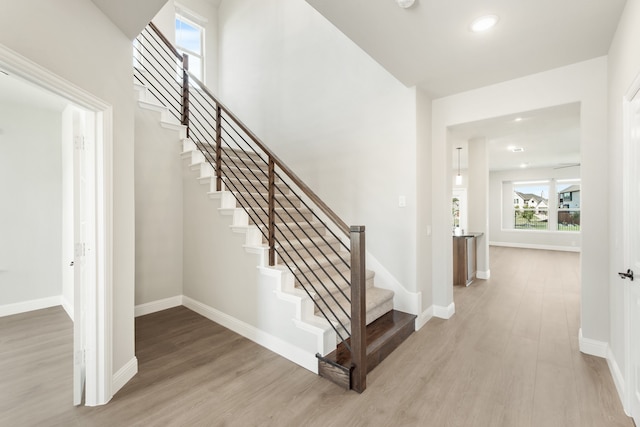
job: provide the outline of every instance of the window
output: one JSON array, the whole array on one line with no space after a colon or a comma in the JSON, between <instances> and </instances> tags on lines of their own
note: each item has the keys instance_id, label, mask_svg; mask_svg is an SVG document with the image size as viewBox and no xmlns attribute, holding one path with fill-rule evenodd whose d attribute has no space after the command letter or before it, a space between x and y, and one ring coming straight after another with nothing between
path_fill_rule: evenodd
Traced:
<instances>
[{"instance_id":1,"label":"window","mask_svg":"<svg viewBox=\"0 0 640 427\"><path fill-rule=\"evenodd\" d=\"M504 229L565 232L570 231L580 232L580 179L554 179L523 182L515 182L503 181L502 224Z\"/></svg>"},{"instance_id":2,"label":"window","mask_svg":"<svg viewBox=\"0 0 640 427\"><path fill-rule=\"evenodd\" d=\"M557 231L580 231L580 179L572 179L570 180L559 180L557 183L558 202L557 207Z\"/></svg>"},{"instance_id":3,"label":"window","mask_svg":"<svg viewBox=\"0 0 640 427\"><path fill-rule=\"evenodd\" d=\"M540 181L538 182L513 183L514 215L514 220L513 224L515 229L539 230L549 230L548 200L549 188L548 181Z\"/></svg>"},{"instance_id":4,"label":"window","mask_svg":"<svg viewBox=\"0 0 640 427\"><path fill-rule=\"evenodd\" d=\"M191 20L177 13L175 22L176 28L176 44L178 51L182 54L187 54L189 58L189 71L204 83L204 28Z\"/></svg>"}]
</instances>

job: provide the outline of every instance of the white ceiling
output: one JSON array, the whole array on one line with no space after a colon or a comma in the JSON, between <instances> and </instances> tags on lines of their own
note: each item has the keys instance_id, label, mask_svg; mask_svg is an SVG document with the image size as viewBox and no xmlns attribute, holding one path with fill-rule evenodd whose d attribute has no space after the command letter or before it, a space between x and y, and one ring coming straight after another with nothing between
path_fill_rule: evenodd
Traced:
<instances>
[{"instance_id":1,"label":"white ceiling","mask_svg":"<svg viewBox=\"0 0 640 427\"><path fill-rule=\"evenodd\" d=\"M404 9L397 6L396 0L306 0L316 9L399 80L409 87L416 85L429 93L434 99L587 60L607 54L626 0L416 0L412 7ZM467 140L484 136L489 142L490 170L517 169L524 163L529 167L559 167L580 162L580 121L579 106L574 104L457 126L449 130L456 141L453 146L454 169L458 167L455 147L462 146L461 158L462 168L466 168ZM485 14L499 15L499 22L491 31L478 34L471 32L469 26L474 19ZM511 145L525 148L524 152L514 153L506 149ZM512 121L519 115L524 118L520 123Z\"/></svg>"},{"instance_id":2,"label":"white ceiling","mask_svg":"<svg viewBox=\"0 0 640 427\"><path fill-rule=\"evenodd\" d=\"M316 9L399 80L409 87L417 85L436 98L508 80L578 62L607 54L618 21L626 0L417 0L411 8L403 9L397 6L396 0L306 0ZM475 34L468 29L473 18L485 14L497 14L500 19L496 27L487 33Z\"/></svg>"},{"instance_id":3,"label":"white ceiling","mask_svg":"<svg viewBox=\"0 0 640 427\"><path fill-rule=\"evenodd\" d=\"M156 14L167 2L167 0L146 0L142 1L120 0L91 0L131 41L140 33Z\"/></svg>"},{"instance_id":4,"label":"white ceiling","mask_svg":"<svg viewBox=\"0 0 640 427\"><path fill-rule=\"evenodd\" d=\"M453 126L449 128L453 153L453 167L457 169L457 158L456 147L461 147L461 168L466 169L468 164L467 155L469 141L478 138L486 138L488 145L490 170L510 170L519 168L524 164L528 168L563 167L580 163L580 103L573 103L554 107ZM523 152L512 152L513 147L523 148Z\"/></svg>"},{"instance_id":5,"label":"white ceiling","mask_svg":"<svg viewBox=\"0 0 640 427\"><path fill-rule=\"evenodd\" d=\"M61 97L24 80L12 75L7 75L4 71L0 70L0 102L7 104L18 105L54 111L62 111L69 103L69 101Z\"/></svg>"}]
</instances>

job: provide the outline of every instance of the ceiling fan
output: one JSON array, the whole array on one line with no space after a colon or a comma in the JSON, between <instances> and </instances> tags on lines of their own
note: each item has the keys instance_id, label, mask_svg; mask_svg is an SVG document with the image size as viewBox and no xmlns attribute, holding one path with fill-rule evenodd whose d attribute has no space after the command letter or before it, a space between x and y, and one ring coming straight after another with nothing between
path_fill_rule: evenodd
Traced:
<instances>
[{"instance_id":1,"label":"ceiling fan","mask_svg":"<svg viewBox=\"0 0 640 427\"><path fill-rule=\"evenodd\" d=\"M554 167L553 169L559 169L573 167L579 166L582 165L578 162L579 163L561 163Z\"/></svg>"}]
</instances>

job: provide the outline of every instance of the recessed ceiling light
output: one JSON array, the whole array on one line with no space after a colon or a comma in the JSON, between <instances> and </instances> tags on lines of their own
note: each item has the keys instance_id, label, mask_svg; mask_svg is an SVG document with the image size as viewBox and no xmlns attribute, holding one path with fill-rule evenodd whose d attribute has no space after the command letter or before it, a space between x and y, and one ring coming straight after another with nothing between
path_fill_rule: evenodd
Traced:
<instances>
[{"instance_id":1,"label":"recessed ceiling light","mask_svg":"<svg viewBox=\"0 0 640 427\"><path fill-rule=\"evenodd\" d=\"M520 168L526 168L528 165L528 163L522 163L521 165L520 163Z\"/></svg>"},{"instance_id":2,"label":"recessed ceiling light","mask_svg":"<svg viewBox=\"0 0 640 427\"><path fill-rule=\"evenodd\" d=\"M473 32L483 32L488 30L495 26L499 20L498 16L494 15L486 15L477 18L472 22L470 27Z\"/></svg>"},{"instance_id":3,"label":"recessed ceiling light","mask_svg":"<svg viewBox=\"0 0 640 427\"><path fill-rule=\"evenodd\" d=\"M523 120L522 117L518 117L514 119L515 122L519 122Z\"/></svg>"},{"instance_id":4,"label":"recessed ceiling light","mask_svg":"<svg viewBox=\"0 0 640 427\"><path fill-rule=\"evenodd\" d=\"M513 153L523 152L524 150L524 148L522 147L512 147L511 150Z\"/></svg>"},{"instance_id":5,"label":"recessed ceiling light","mask_svg":"<svg viewBox=\"0 0 640 427\"><path fill-rule=\"evenodd\" d=\"M404 8L408 8L412 6L415 2L415 0L396 0L397 3L399 7Z\"/></svg>"}]
</instances>

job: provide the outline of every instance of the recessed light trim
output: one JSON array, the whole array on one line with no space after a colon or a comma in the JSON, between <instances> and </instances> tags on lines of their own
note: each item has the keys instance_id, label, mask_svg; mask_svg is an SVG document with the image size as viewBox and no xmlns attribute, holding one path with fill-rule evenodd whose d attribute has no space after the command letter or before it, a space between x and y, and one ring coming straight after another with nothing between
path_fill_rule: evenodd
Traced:
<instances>
[{"instance_id":1,"label":"recessed light trim","mask_svg":"<svg viewBox=\"0 0 640 427\"><path fill-rule=\"evenodd\" d=\"M524 152L524 148L522 147L511 147L510 150L514 153Z\"/></svg>"},{"instance_id":2,"label":"recessed light trim","mask_svg":"<svg viewBox=\"0 0 640 427\"><path fill-rule=\"evenodd\" d=\"M397 3L399 7L406 9L406 8L410 8L415 2L415 0L396 0Z\"/></svg>"},{"instance_id":3,"label":"recessed light trim","mask_svg":"<svg viewBox=\"0 0 640 427\"><path fill-rule=\"evenodd\" d=\"M496 25L500 18L496 15L484 15L473 20L470 26L471 31L477 33L486 31L492 28Z\"/></svg>"}]
</instances>

